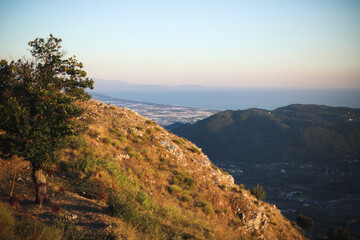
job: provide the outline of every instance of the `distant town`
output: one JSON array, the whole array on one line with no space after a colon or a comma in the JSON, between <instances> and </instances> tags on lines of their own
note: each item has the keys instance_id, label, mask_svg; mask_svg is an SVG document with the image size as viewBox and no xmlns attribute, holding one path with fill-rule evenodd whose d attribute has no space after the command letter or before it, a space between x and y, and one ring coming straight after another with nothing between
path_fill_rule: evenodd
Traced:
<instances>
[{"instance_id":1,"label":"distant town","mask_svg":"<svg viewBox=\"0 0 360 240\"><path fill-rule=\"evenodd\" d=\"M91 93L94 99L99 100L105 103L124 108L126 107L156 122L162 126L167 126L177 122L184 123L194 123L200 120L208 117L220 111L215 110L178 106L168 105L148 103L135 101L125 100L111 97L101 94L95 93Z\"/></svg>"}]
</instances>

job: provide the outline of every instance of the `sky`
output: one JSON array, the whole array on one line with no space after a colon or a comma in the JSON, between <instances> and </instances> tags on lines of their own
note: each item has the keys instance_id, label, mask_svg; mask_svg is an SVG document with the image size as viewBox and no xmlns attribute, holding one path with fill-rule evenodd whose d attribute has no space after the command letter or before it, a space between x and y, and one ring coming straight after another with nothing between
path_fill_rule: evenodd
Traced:
<instances>
[{"instance_id":1,"label":"sky","mask_svg":"<svg viewBox=\"0 0 360 240\"><path fill-rule=\"evenodd\" d=\"M360 0L232 0L119 0L115 1L67 0L60 1L22 0L0 0L0 59L15 60L24 57L30 57L28 42L38 37L47 38L51 33L63 40L62 45L68 57L75 55L84 65L89 77L110 80L118 80L140 84L155 84L178 85L194 84L212 86L253 87L334 88L360 88Z\"/></svg>"}]
</instances>

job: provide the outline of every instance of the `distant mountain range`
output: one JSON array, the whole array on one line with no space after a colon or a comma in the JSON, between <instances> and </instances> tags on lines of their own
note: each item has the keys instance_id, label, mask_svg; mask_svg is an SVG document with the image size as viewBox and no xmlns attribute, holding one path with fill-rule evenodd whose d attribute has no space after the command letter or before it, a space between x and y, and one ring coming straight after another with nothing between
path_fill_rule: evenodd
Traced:
<instances>
[{"instance_id":1,"label":"distant mountain range","mask_svg":"<svg viewBox=\"0 0 360 240\"><path fill-rule=\"evenodd\" d=\"M323 231L331 225L338 224L345 226L349 225L353 229L360 229L360 109L340 107L331 107L319 105L290 105L271 111L260 109L254 109L220 112L194 124L174 124L167 127L173 132L194 142L218 165L229 171L238 183L243 183L250 186L259 183L264 185L269 194L271 201L281 208L288 217L293 218L299 213L306 213L314 218L317 223L317 230Z\"/></svg>"},{"instance_id":2,"label":"distant mountain range","mask_svg":"<svg viewBox=\"0 0 360 240\"><path fill-rule=\"evenodd\" d=\"M192 91L202 89L213 89L210 87L199 85L180 85L172 86L168 85L152 84L136 84L124 81L117 80L113 80L95 79L95 83L94 85L96 90L101 92L106 91L113 91L116 89L120 91L145 91L150 92L155 90L156 91L183 90L190 90Z\"/></svg>"}]
</instances>

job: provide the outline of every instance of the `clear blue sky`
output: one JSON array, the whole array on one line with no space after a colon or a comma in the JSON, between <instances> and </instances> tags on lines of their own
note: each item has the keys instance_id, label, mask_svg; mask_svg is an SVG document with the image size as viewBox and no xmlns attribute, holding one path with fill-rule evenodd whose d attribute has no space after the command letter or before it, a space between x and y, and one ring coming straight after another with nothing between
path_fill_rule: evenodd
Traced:
<instances>
[{"instance_id":1,"label":"clear blue sky","mask_svg":"<svg viewBox=\"0 0 360 240\"><path fill-rule=\"evenodd\" d=\"M167 0L89 1L75 0L67 1L13 0L0 0L0 58L17 59L25 55L29 56L27 42L37 37L45 38L51 33L63 39L63 48L68 52L68 56L75 55L84 63L85 69L90 77L126 81L134 83L150 83L174 85L191 84L218 86L263 87L360 87L360 1L356 0L221 0Z\"/></svg>"}]
</instances>

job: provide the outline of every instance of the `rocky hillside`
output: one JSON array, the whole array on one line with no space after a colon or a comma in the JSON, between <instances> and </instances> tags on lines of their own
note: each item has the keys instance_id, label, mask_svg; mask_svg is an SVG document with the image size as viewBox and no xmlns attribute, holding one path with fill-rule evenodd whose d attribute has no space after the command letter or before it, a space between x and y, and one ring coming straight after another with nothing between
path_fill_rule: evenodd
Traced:
<instances>
[{"instance_id":1,"label":"rocky hillside","mask_svg":"<svg viewBox=\"0 0 360 240\"><path fill-rule=\"evenodd\" d=\"M152 121L141 116L132 110L106 105L98 101L92 100L84 104L87 112L78 120L88 124L88 131L83 135L72 138L58 163L48 166L48 188L53 204L49 206L45 205L41 208L33 204L34 196L31 186L31 170L28 163L20 159L1 159L0 167L1 213L0 225L1 239L30 239L33 235L40 239L305 239L298 227L285 218L275 206L256 199L243 185L236 185L232 176L213 165L208 157L194 144L165 130ZM15 197L9 207L7 203L15 168L16 172L14 188Z\"/></svg>"}]
</instances>

